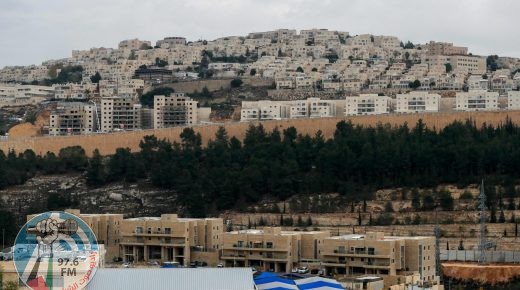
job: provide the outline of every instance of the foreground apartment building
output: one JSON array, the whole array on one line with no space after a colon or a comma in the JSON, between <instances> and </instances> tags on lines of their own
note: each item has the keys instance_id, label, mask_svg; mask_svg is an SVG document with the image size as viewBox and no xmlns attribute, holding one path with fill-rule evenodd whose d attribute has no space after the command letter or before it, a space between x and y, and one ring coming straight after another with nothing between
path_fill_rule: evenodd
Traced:
<instances>
[{"instance_id":1,"label":"foreground apartment building","mask_svg":"<svg viewBox=\"0 0 520 290\"><path fill-rule=\"evenodd\" d=\"M82 213L77 209L69 209L64 211L77 216L83 220L92 230L97 239L98 244L104 244L104 248L106 249L105 258L107 260L112 260L112 258L121 256L120 255L119 243L121 239L120 233L120 229L124 221L123 214L86 214ZM37 215L35 214L26 216L28 221Z\"/></svg>"},{"instance_id":2,"label":"foreground apartment building","mask_svg":"<svg viewBox=\"0 0 520 290\"><path fill-rule=\"evenodd\" d=\"M277 120L284 119L315 118L338 116L342 111L337 109L342 106L343 101L337 100L322 100L318 98L309 98L305 100L287 101L273 101L265 100L253 102L242 102L241 117L241 121Z\"/></svg>"},{"instance_id":3,"label":"foreground apartment building","mask_svg":"<svg viewBox=\"0 0 520 290\"><path fill-rule=\"evenodd\" d=\"M321 262L328 274L335 274L351 276L368 275L399 276L406 275L410 272L418 272L420 276L421 282L436 281L435 242L434 237L403 237L385 236L380 232L376 233L368 233L364 235L358 235L354 234L327 238L323 240L323 244L321 247Z\"/></svg>"},{"instance_id":4,"label":"foreground apartment building","mask_svg":"<svg viewBox=\"0 0 520 290\"><path fill-rule=\"evenodd\" d=\"M314 262L319 261L320 255L320 248L325 238L329 237L330 233L326 231L300 232L294 231L282 231L280 227L271 227L260 230L254 229L230 232L224 234L221 258L226 267L254 267L259 270L279 272L288 272L299 265L303 262Z\"/></svg>"},{"instance_id":5,"label":"foreground apartment building","mask_svg":"<svg viewBox=\"0 0 520 290\"><path fill-rule=\"evenodd\" d=\"M89 134L96 131L97 121L97 115L98 113L95 106L90 103L73 102L69 103L59 103L56 108L50 113L49 122L49 135L57 136L58 135L70 135Z\"/></svg>"},{"instance_id":6,"label":"foreground apartment building","mask_svg":"<svg viewBox=\"0 0 520 290\"><path fill-rule=\"evenodd\" d=\"M76 209L70 209L65 211L80 217L93 231L99 244L104 244L106 249L105 258L109 262L116 258L121 258L125 261L130 261L135 263L153 261L175 261L182 265L188 265L193 261L204 261L213 267L217 265L223 237L223 220L219 218L195 219L178 218L177 214L164 214L159 217L148 217L124 219L123 214L85 214ZM26 220L30 219L37 215L28 215Z\"/></svg>"},{"instance_id":7,"label":"foreground apartment building","mask_svg":"<svg viewBox=\"0 0 520 290\"><path fill-rule=\"evenodd\" d=\"M141 128L141 105L134 97L126 96L119 96L115 97L103 98L101 101L101 130L104 132L110 132L116 130L132 130Z\"/></svg>"},{"instance_id":8,"label":"foreground apartment building","mask_svg":"<svg viewBox=\"0 0 520 290\"><path fill-rule=\"evenodd\" d=\"M221 247L223 235L223 220L219 218L199 219L192 219L180 218L175 214L164 214L159 217L149 217L125 219L121 226L120 231L121 241L120 239L121 256L125 261L138 262L155 260L160 261L173 261L177 262L181 265L188 265L193 261L199 261L204 260L209 264L215 266L218 262L218 252Z\"/></svg>"},{"instance_id":9,"label":"foreground apartment building","mask_svg":"<svg viewBox=\"0 0 520 290\"><path fill-rule=\"evenodd\" d=\"M202 121L209 121L211 110L211 108L198 108L198 102L188 97L183 93L173 93L168 96L160 95L154 96L153 123L153 128L155 129L186 125L191 125L200 123Z\"/></svg>"},{"instance_id":10,"label":"foreground apartment building","mask_svg":"<svg viewBox=\"0 0 520 290\"><path fill-rule=\"evenodd\" d=\"M427 92L418 92L412 92L408 94L398 94L396 98L396 113L410 113L433 112L439 112L440 98L441 98L439 94L431 94Z\"/></svg>"},{"instance_id":11,"label":"foreground apartment building","mask_svg":"<svg viewBox=\"0 0 520 290\"><path fill-rule=\"evenodd\" d=\"M347 97L345 107L345 115L348 116L367 115L371 115L386 114L390 112L390 98L386 96L380 96L376 94L362 94L355 97Z\"/></svg>"},{"instance_id":12,"label":"foreground apartment building","mask_svg":"<svg viewBox=\"0 0 520 290\"><path fill-rule=\"evenodd\" d=\"M481 111L498 110L498 102L499 94L496 92L491 92L483 90L472 90L474 91L462 92L457 92L456 95L455 110L462 111Z\"/></svg>"},{"instance_id":13,"label":"foreground apartment building","mask_svg":"<svg viewBox=\"0 0 520 290\"><path fill-rule=\"evenodd\" d=\"M508 94L508 104L507 108L510 110L520 110L520 91L509 91Z\"/></svg>"}]
</instances>

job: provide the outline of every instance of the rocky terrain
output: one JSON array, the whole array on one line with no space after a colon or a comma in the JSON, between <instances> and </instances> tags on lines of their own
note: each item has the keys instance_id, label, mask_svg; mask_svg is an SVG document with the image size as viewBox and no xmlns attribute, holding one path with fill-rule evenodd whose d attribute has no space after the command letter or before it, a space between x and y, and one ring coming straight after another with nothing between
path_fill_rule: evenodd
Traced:
<instances>
[{"instance_id":1,"label":"rocky terrain","mask_svg":"<svg viewBox=\"0 0 520 290\"><path fill-rule=\"evenodd\" d=\"M78 174L72 175L38 176L29 180L26 184L5 189L0 191L0 196L2 200L2 207L14 213L19 222L23 222L27 214L70 207L80 209L85 213L124 213L127 217L140 216L154 216L168 212L182 212L182 208L175 207L175 194L170 192L152 187L145 182L133 184L115 183L99 188L88 188L82 175Z\"/></svg>"}]
</instances>

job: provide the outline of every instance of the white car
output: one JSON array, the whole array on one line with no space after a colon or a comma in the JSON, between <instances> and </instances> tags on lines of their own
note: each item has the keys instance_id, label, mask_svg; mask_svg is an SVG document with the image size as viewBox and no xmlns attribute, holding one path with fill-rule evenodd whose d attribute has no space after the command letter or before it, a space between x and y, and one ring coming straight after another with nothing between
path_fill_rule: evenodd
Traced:
<instances>
[{"instance_id":1,"label":"white car","mask_svg":"<svg viewBox=\"0 0 520 290\"><path fill-rule=\"evenodd\" d=\"M217 266L217 268L223 268L224 267L223 263L219 263Z\"/></svg>"},{"instance_id":2,"label":"white car","mask_svg":"<svg viewBox=\"0 0 520 290\"><path fill-rule=\"evenodd\" d=\"M301 274L305 274L309 272L309 271L308 267L302 267L298 268L298 273Z\"/></svg>"}]
</instances>

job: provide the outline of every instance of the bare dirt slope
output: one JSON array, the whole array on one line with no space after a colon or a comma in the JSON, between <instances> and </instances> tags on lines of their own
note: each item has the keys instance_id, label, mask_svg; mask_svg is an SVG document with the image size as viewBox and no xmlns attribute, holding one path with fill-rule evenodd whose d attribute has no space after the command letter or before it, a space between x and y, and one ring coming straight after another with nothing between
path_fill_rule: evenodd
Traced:
<instances>
[{"instance_id":1,"label":"bare dirt slope","mask_svg":"<svg viewBox=\"0 0 520 290\"><path fill-rule=\"evenodd\" d=\"M443 263L442 265L444 276L447 277L459 280L470 281L475 281L484 284L489 284L493 285L511 282L513 280L520 277L520 265L502 264L479 265L474 263Z\"/></svg>"},{"instance_id":2,"label":"bare dirt slope","mask_svg":"<svg viewBox=\"0 0 520 290\"><path fill-rule=\"evenodd\" d=\"M17 125L13 127L9 130L9 137L35 137L42 136L42 128L49 123L49 112L45 111L38 115L35 124L28 123L24 123Z\"/></svg>"}]
</instances>

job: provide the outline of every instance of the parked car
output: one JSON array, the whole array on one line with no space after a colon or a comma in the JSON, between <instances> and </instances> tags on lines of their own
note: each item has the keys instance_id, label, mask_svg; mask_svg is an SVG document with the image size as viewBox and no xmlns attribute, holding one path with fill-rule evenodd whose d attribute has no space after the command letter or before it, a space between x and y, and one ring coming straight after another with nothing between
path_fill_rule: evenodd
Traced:
<instances>
[{"instance_id":1,"label":"parked car","mask_svg":"<svg viewBox=\"0 0 520 290\"><path fill-rule=\"evenodd\" d=\"M224 267L223 263L219 263L218 265L217 263L217 268L224 268Z\"/></svg>"},{"instance_id":2,"label":"parked car","mask_svg":"<svg viewBox=\"0 0 520 290\"><path fill-rule=\"evenodd\" d=\"M301 267L299 268L298 269L298 273L301 274L307 274L309 271L308 267Z\"/></svg>"},{"instance_id":3,"label":"parked car","mask_svg":"<svg viewBox=\"0 0 520 290\"><path fill-rule=\"evenodd\" d=\"M4 260L12 260L13 258L12 247L8 247L8 248L3 249L1 253L1 259Z\"/></svg>"},{"instance_id":4,"label":"parked car","mask_svg":"<svg viewBox=\"0 0 520 290\"><path fill-rule=\"evenodd\" d=\"M179 268L180 266L181 265L177 262L175 262L165 261L167 262L163 262L163 265L162 263L161 268Z\"/></svg>"},{"instance_id":5,"label":"parked car","mask_svg":"<svg viewBox=\"0 0 520 290\"><path fill-rule=\"evenodd\" d=\"M130 268L131 267L131 263L129 262L124 262L122 266L124 267L122 268Z\"/></svg>"}]
</instances>

